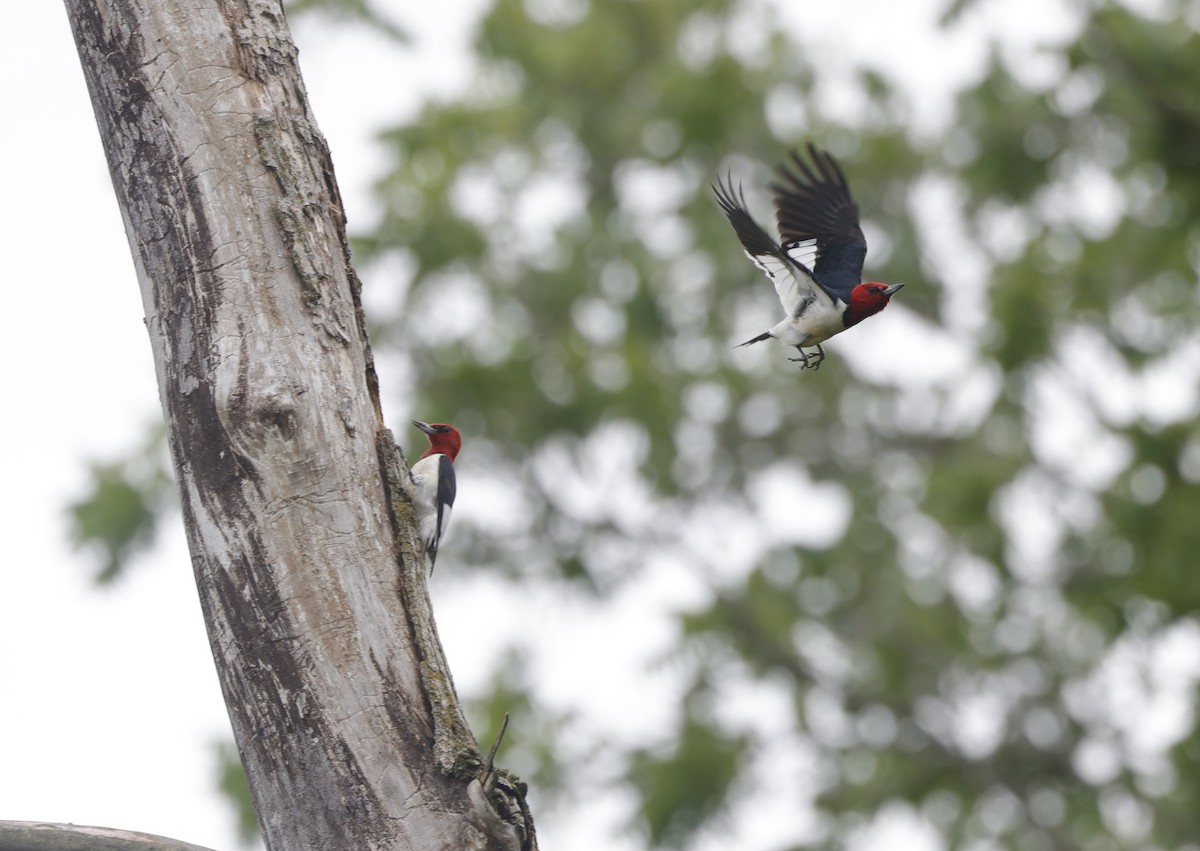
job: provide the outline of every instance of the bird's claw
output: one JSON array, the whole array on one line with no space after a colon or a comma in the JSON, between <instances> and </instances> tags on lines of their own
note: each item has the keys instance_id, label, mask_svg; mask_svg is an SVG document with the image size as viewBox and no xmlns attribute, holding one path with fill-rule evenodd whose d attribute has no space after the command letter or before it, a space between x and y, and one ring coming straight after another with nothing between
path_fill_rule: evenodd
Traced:
<instances>
[{"instance_id":1,"label":"bird's claw","mask_svg":"<svg viewBox=\"0 0 1200 851\"><path fill-rule=\"evenodd\" d=\"M800 370L811 369L816 371L824 361L825 357L823 352L817 354L811 355L801 352L801 357L797 358L789 358L789 361L801 364Z\"/></svg>"}]
</instances>

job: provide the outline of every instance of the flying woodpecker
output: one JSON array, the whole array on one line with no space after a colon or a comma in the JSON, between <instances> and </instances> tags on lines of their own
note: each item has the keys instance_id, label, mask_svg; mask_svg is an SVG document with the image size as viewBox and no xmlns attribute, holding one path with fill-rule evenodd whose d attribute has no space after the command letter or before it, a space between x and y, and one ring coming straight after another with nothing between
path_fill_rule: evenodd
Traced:
<instances>
[{"instance_id":1,"label":"flying woodpecker","mask_svg":"<svg viewBox=\"0 0 1200 851\"><path fill-rule=\"evenodd\" d=\"M435 564L440 542L447 530L456 493L456 475L453 463L461 447L461 436L457 429L447 424L429 423L413 420L412 424L427 434L430 445L411 468L412 494L416 511L419 533L424 543L426 554L429 560L431 574Z\"/></svg>"},{"instance_id":2,"label":"flying woodpecker","mask_svg":"<svg viewBox=\"0 0 1200 851\"><path fill-rule=\"evenodd\" d=\"M794 149L787 160L776 169L777 179L771 185L781 239L778 243L750 216L740 184L735 191L731 178L712 186L717 200L752 262L771 279L787 316L769 330L739 345L746 346L771 338L798 349L800 357L788 359L801 364L801 369L817 369L826 356L820 343L886 308L892 296L905 284L859 283L868 245L859 224L858 209L841 168L830 154L808 143L809 163ZM816 250L811 268L799 259L802 254ZM805 353L804 347L816 347L816 354Z\"/></svg>"}]
</instances>

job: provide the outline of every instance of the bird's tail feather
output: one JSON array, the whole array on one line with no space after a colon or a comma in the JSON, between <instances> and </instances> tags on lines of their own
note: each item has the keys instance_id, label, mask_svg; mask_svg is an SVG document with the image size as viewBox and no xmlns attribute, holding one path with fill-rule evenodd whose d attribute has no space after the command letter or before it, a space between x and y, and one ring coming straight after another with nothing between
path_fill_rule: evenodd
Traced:
<instances>
[{"instance_id":1,"label":"bird's tail feather","mask_svg":"<svg viewBox=\"0 0 1200 851\"><path fill-rule=\"evenodd\" d=\"M737 347L743 347L772 338L770 332L765 332L736 346Z\"/></svg>"}]
</instances>

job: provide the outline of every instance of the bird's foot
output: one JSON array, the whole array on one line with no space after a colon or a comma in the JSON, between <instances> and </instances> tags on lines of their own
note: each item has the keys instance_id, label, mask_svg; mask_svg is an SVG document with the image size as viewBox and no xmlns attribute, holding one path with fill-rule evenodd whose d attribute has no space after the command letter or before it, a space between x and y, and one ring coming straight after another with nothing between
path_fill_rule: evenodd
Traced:
<instances>
[{"instance_id":1,"label":"bird's foot","mask_svg":"<svg viewBox=\"0 0 1200 851\"><path fill-rule=\"evenodd\" d=\"M822 347L818 346L816 354L810 355L804 352L802 348L797 347L800 354L800 358L789 358L789 361L801 364L800 370L810 369L817 370L826 357Z\"/></svg>"}]
</instances>

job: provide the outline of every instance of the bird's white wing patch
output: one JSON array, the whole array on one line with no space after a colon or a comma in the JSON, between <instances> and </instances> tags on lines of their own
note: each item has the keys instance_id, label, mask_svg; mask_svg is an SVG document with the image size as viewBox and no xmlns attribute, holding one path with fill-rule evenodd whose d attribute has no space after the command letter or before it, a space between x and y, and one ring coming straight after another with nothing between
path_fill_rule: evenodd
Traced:
<instances>
[{"instance_id":1,"label":"bird's white wing patch","mask_svg":"<svg viewBox=\"0 0 1200 851\"><path fill-rule=\"evenodd\" d=\"M775 288L786 315L793 318L799 316L807 306L817 300L829 302L829 296L814 281L803 266L796 262L790 263L771 255L755 256L746 251L746 256L771 280Z\"/></svg>"},{"instance_id":2,"label":"bird's white wing patch","mask_svg":"<svg viewBox=\"0 0 1200 851\"><path fill-rule=\"evenodd\" d=\"M793 260L807 269L812 269L817 257L817 246L815 238L806 240L799 240L784 244L781 246L786 254Z\"/></svg>"},{"instance_id":3,"label":"bird's white wing patch","mask_svg":"<svg viewBox=\"0 0 1200 851\"><path fill-rule=\"evenodd\" d=\"M439 540L444 537L449 526L452 510L452 505L444 505L442 509L441 521L439 529L437 531L437 536Z\"/></svg>"}]
</instances>

